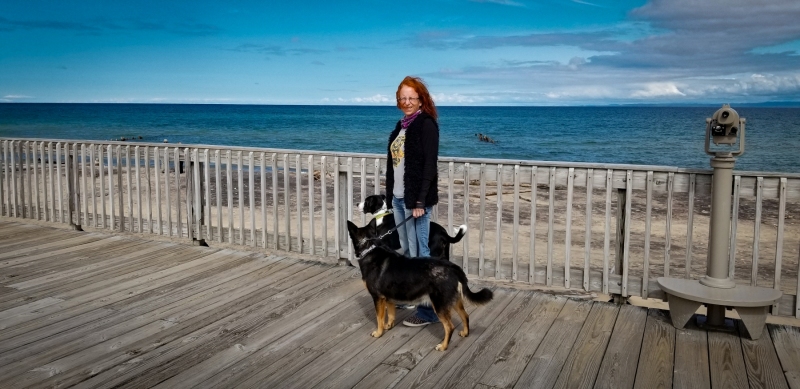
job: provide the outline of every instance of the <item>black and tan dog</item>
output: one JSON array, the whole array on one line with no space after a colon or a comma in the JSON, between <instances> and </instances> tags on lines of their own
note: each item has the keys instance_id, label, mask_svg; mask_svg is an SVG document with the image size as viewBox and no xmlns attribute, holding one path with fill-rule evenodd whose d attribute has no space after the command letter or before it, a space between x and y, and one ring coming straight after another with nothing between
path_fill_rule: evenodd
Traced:
<instances>
[{"instance_id":1,"label":"black and tan dog","mask_svg":"<svg viewBox=\"0 0 800 389\"><path fill-rule=\"evenodd\" d=\"M469 333L469 317L463 306L464 297L474 304L487 304L493 297L492 291L485 288L475 293L469 290L467 276L459 266L449 261L433 258L407 258L388 247L368 228L360 228L348 220L348 232L353 243L364 283L374 302L377 319L377 329L371 335L378 338L395 325L395 303L414 304L428 300L444 327L444 339L434 348L439 351L446 350L455 327L451 320L451 314L454 309L461 318L463 329L458 334L465 338Z\"/></svg>"},{"instance_id":2,"label":"black and tan dog","mask_svg":"<svg viewBox=\"0 0 800 389\"><path fill-rule=\"evenodd\" d=\"M356 205L361 212L375 215L369 225L374 227L377 236L383 236L385 232L390 230L395 227L396 223L394 219L394 215L390 213L385 200L385 195L370 195L362 202ZM467 232L467 225L461 225L454 237L450 236L445 228L438 224L431 221L429 231L429 242L430 256L447 260L450 260L450 245L459 242ZM397 233L392 233L383 238L384 243L392 249L397 250L401 248ZM375 222L373 226L372 221Z\"/></svg>"}]
</instances>

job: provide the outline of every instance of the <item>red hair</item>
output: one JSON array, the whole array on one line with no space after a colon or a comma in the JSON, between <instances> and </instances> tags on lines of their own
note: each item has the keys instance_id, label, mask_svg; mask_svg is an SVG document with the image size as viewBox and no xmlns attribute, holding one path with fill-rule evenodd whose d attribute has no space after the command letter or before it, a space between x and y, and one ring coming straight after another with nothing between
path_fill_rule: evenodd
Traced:
<instances>
[{"instance_id":1,"label":"red hair","mask_svg":"<svg viewBox=\"0 0 800 389\"><path fill-rule=\"evenodd\" d=\"M407 86L415 90L419 97L421 106L421 110L431 116L434 120L438 120L438 114L435 105L424 81L418 77L406 76L399 85L396 94L396 98L399 98L400 94L400 90L403 86ZM399 101L396 107L401 108Z\"/></svg>"}]
</instances>

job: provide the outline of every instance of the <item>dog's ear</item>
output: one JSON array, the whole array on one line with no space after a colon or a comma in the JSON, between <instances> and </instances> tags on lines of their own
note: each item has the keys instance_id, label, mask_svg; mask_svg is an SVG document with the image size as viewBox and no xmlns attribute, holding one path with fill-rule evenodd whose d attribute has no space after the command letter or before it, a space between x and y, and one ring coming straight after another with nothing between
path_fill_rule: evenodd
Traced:
<instances>
[{"instance_id":1,"label":"dog's ear","mask_svg":"<svg viewBox=\"0 0 800 389\"><path fill-rule=\"evenodd\" d=\"M356 239L357 231L358 233L358 228L355 224L348 220L347 223L348 232L351 238Z\"/></svg>"}]
</instances>

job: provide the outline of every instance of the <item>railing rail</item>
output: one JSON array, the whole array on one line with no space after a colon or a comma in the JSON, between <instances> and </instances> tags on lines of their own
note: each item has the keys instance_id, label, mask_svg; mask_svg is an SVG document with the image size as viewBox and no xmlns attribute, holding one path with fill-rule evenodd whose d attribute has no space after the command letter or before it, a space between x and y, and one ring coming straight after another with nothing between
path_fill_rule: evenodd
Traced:
<instances>
[{"instance_id":1,"label":"railing rail","mask_svg":"<svg viewBox=\"0 0 800 389\"><path fill-rule=\"evenodd\" d=\"M352 256L344 220L365 224L366 216L354 213L354 204L369 195L380 193L385 172L385 155L199 145L0 138L0 197L2 216L70 224L76 228L102 229L185 238L196 242L221 243L312 254L339 261ZM469 225L467 236L451 250L451 258L472 275L504 281L600 292L620 296L663 297L654 280L661 276L697 278L705 273L710 208L711 170L655 166L439 157L440 201L432 217L452 232L460 223ZM730 275L739 283L782 289L784 296L772 309L773 314L800 317L798 266L800 243L800 174L734 171Z\"/></svg>"}]
</instances>

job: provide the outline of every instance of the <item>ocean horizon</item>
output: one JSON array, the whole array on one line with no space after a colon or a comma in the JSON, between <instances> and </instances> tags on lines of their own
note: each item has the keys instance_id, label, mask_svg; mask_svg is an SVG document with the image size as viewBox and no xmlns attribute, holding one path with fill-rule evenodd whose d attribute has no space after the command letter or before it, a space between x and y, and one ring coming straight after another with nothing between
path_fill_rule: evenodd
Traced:
<instances>
[{"instance_id":1,"label":"ocean horizon","mask_svg":"<svg viewBox=\"0 0 800 389\"><path fill-rule=\"evenodd\" d=\"M90 140L104 141L125 139L134 142L167 142L172 143L371 153L385 153L388 136L402 114L393 106L173 104L83 103L0 103L0 137ZM651 165L709 169L709 157L704 151L705 120L721 106L638 106L439 106L440 155L454 157ZM731 106L746 120L745 153L737 159L735 170L794 173L800 172L800 107L767 107L748 104ZM479 140L478 133L488 137L493 143Z\"/></svg>"}]
</instances>

